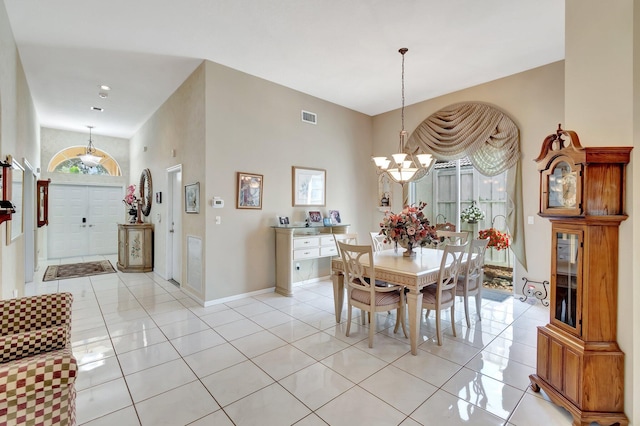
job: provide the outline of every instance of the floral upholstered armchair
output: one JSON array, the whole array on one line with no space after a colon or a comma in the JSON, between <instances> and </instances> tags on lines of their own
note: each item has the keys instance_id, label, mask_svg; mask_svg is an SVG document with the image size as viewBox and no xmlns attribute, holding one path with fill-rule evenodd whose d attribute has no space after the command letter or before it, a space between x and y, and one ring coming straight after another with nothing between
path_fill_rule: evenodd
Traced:
<instances>
[{"instance_id":1,"label":"floral upholstered armchair","mask_svg":"<svg viewBox=\"0 0 640 426\"><path fill-rule=\"evenodd\" d=\"M0 362L0 424L57 425L75 425L75 389L74 384L77 372L76 361L72 353L70 340L72 295L68 293L57 293L6 300L0 300L0 343L2 351Z\"/></svg>"}]
</instances>

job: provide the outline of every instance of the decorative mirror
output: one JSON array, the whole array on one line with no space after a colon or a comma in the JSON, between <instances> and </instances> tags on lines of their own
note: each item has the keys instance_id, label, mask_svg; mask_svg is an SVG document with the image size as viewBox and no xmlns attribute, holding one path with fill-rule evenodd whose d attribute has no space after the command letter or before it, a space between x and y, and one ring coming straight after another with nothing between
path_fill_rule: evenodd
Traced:
<instances>
[{"instance_id":1,"label":"decorative mirror","mask_svg":"<svg viewBox=\"0 0 640 426\"><path fill-rule=\"evenodd\" d=\"M51 180L50 179L46 180L37 180L37 226L40 227L48 225L48 187Z\"/></svg>"},{"instance_id":2,"label":"decorative mirror","mask_svg":"<svg viewBox=\"0 0 640 426\"><path fill-rule=\"evenodd\" d=\"M140 189L140 198L142 202L141 209L142 214L146 215L147 217L150 213L152 202L152 182L150 170L146 167L141 174L139 187Z\"/></svg>"}]
</instances>

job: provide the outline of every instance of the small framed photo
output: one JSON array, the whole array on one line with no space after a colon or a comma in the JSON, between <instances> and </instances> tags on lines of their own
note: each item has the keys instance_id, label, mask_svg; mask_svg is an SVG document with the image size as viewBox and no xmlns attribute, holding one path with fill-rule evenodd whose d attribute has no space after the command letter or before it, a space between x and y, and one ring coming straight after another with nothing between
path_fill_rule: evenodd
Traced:
<instances>
[{"instance_id":1,"label":"small framed photo","mask_svg":"<svg viewBox=\"0 0 640 426\"><path fill-rule=\"evenodd\" d=\"M308 210L307 212L307 216L308 222L310 226L322 226L323 224L323 218L322 213L318 210Z\"/></svg>"},{"instance_id":2,"label":"small framed photo","mask_svg":"<svg viewBox=\"0 0 640 426\"><path fill-rule=\"evenodd\" d=\"M332 222L330 217L325 217L324 216L323 221L324 226L332 226Z\"/></svg>"},{"instance_id":3,"label":"small framed photo","mask_svg":"<svg viewBox=\"0 0 640 426\"><path fill-rule=\"evenodd\" d=\"M331 221L331 224L334 225L341 224L342 221L341 220L340 214L338 210L329 210L329 217Z\"/></svg>"},{"instance_id":4,"label":"small framed photo","mask_svg":"<svg viewBox=\"0 0 640 426\"><path fill-rule=\"evenodd\" d=\"M283 216L277 216L277 222L278 226L287 226L290 224L289 217Z\"/></svg>"},{"instance_id":5,"label":"small framed photo","mask_svg":"<svg viewBox=\"0 0 640 426\"><path fill-rule=\"evenodd\" d=\"M262 209L263 177L263 175L250 173L238 172L237 175L237 209Z\"/></svg>"},{"instance_id":6,"label":"small framed photo","mask_svg":"<svg viewBox=\"0 0 640 426\"><path fill-rule=\"evenodd\" d=\"M199 181L193 184L185 185L185 213L199 213L200 207L200 186Z\"/></svg>"}]
</instances>

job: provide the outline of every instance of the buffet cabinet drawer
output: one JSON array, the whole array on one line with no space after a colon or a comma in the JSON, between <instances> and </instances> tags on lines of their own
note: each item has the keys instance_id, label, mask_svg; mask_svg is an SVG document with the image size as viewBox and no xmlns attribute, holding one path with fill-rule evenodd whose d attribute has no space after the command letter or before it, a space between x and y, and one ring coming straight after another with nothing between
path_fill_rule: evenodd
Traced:
<instances>
[{"instance_id":1,"label":"buffet cabinet drawer","mask_svg":"<svg viewBox=\"0 0 640 426\"><path fill-rule=\"evenodd\" d=\"M307 237L303 238L294 238L293 241L293 246L294 250L296 249L300 249L312 247L316 247L320 245L320 238L318 237Z\"/></svg>"},{"instance_id":2,"label":"buffet cabinet drawer","mask_svg":"<svg viewBox=\"0 0 640 426\"><path fill-rule=\"evenodd\" d=\"M296 260L306 259L319 257L320 253L320 249L317 247L311 247L307 249L303 249L295 250L293 252L293 259Z\"/></svg>"},{"instance_id":3,"label":"buffet cabinet drawer","mask_svg":"<svg viewBox=\"0 0 640 426\"><path fill-rule=\"evenodd\" d=\"M335 238L332 234L331 236L326 236L320 237L320 245L323 246L328 246L335 245Z\"/></svg>"},{"instance_id":4,"label":"buffet cabinet drawer","mask_svg":"<svg viewBox=\"0 0 640 426\"><path fill-rule=\"evenodd\" d=\"M333 246L321 247L320 251L320 255L321 257L330 256L337 256L339 255L337 247L335 245Z\"/></svg>"}]
</instances>

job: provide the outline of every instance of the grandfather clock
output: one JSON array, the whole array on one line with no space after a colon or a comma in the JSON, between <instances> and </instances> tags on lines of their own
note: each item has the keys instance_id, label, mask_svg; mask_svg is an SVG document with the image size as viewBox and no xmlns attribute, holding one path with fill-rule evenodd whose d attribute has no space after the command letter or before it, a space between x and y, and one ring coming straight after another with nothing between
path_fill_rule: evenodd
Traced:
<instances>
[{"instance_id":1,"label":"grandfather clock","mask_svg":"<svg viewBox=\"0 0 640 426\"><path fill-rule=\"evenodd\" d=\"M632 147L582 147L576 132L562 130L559 124L557 132L545 138L540 154L536 160L540 174L540 207L539 216L548 218L552 224L550 313L550 323L537 329L537 371L529 377L534 391L544 390L553 402L567 409L573 417L573 425L587 425L594 421L604 425L618 424L627 426L628 420L624 413L624 354L616 343L618 284L618 233L620 223L627 218L624 207L626 169Z\"/></svg>"}]
</instances>

